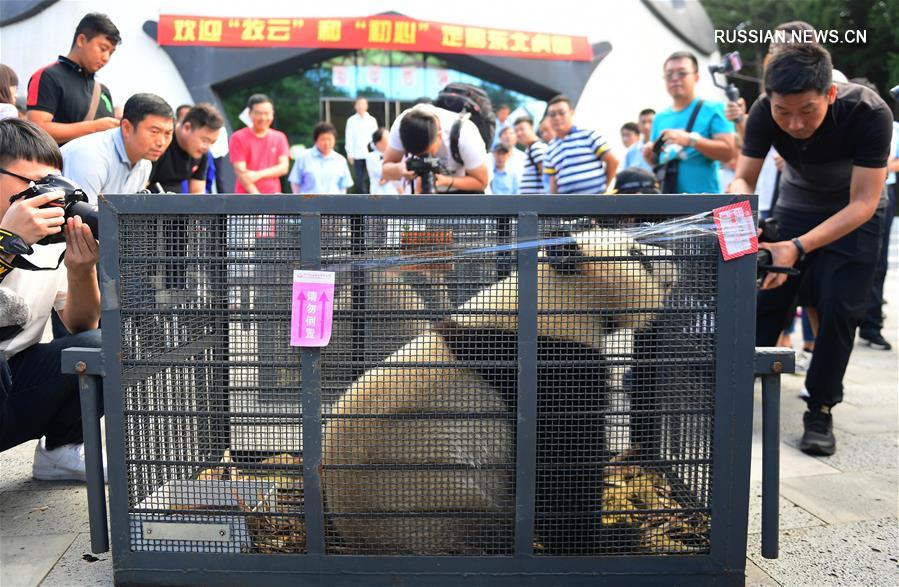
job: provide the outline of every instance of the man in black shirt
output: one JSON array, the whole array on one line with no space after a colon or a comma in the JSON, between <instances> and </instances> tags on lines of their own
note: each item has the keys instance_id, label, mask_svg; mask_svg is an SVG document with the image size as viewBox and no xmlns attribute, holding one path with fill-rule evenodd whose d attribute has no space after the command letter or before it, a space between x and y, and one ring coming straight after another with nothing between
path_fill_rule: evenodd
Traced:
<instances>
[{"instance_id":1,"label":"man in black shirt","mask_svg":"<svg viewBox=\"0 0 899 587\"><path fill-rule=\"evenodd\" d=\"M211 104L203 103L193 106L175 128L174 139L166 151L154 165L148 182L152 189L158 182L166 192L183 193L182 182L188 181L188 194L205 193L208 164L207 152L217 139L224 122L222 117Z\"/></svg>"},{"instance_id":2,"label":"man in black shirt","mask_svg":"<svg viewBox=\"0 0 899 587\"><path fill-rule=\"evenodd\" d=\"M77 26L70 51L67 56L59 56L57 61L40 69L32 75L28 83L27 118L47 131L60 145L81 136L114 128L119 126L119 120L114 117L114 109L109 89L95 80L95 73L106 65L121 40L118 29L105 14L92 13L85 16Z\"/></svg>"},{"instance_id":3,"label":"man in black shirt","mask_svg":"<svg viewBox=\"0 0 899 587\"><path fill-rule=\"evenodd\" d=\"M811 305L818 309L820 324L815 350L806 378L808 412L803 415L804 433L799 447L806 453L825 456L835 453L831 408L843 399L842 381L874 276L883 224L884 187L892 121L888 107L876 93L858 84L833 84L830 54L817 44L801 44L782 48L772 58L765 71L765 93L750 109L743 148L729 192L752 193L766 154L772 145L786 162L773 215L779 222L781 242L760 244L772 252L774 265L798 267L800 275L768 274L758 298L756 345L773 346L794 308L800 287L811 296Z\"/></svg>"}]
</instances>

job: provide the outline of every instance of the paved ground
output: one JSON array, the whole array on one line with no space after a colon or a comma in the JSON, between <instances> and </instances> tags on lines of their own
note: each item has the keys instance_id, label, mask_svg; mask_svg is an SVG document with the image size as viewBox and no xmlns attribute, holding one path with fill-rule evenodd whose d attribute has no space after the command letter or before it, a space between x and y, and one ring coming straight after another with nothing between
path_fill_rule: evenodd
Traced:
<instances>
[{"instance_id":1,"label":"paved ground","mask_svg":"<svg viewBox=\"0 0 899 587\"><path fill-rule=\"evenodd\" d=\"M760 403L757 392L749 537L747 551L747 585L843 585L888 586L899 585L899 523L897 519L897 477L899 414L897 399L897 351L884 352L857 345L845 380L845 402L835 410L834 418L839 452L831 458L812 458L797 450L804 404L797 396L804 379L794 376L783 376L781 468L781 551L779 560L766 560L760 556ZM96 557L90 555L85 492L80 484L36 482L30 478L33 441L0 454L0 585L6 587L38 585L47 586L112 585L111 558L107 553ZM890 340L898 343L897 320L899 313L899 230L895 230L886 298L888 321L884 334Z\"/></svg>"}]
</instances>

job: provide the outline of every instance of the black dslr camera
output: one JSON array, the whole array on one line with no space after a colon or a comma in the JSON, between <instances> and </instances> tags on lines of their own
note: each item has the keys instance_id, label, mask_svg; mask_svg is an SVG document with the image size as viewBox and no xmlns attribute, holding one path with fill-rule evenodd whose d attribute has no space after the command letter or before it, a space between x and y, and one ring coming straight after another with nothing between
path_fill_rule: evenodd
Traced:
<instances>
[{"instance_id":1,"label":"black dslr camera","mask_svg":"<svg viewBox=\"0 0 899 587\"><path fill-rule=\"evenodd\" d=\"M11 197L10 204L20 199L27 199L51 192L61 190L65 193L64 198L55 200L45 204L42 208L60 207L64 209L64 216L66 220L76 215L81 217L82 221L90 227L94 238L99 238L98 231L98 206L89 203L87 196L81 188L66 177L59 175L47 175L39 180L35 181L25 190ZM46 236L36 244L43 245L65 242L64 232Z\"/></svg>"},{"instance_id":2,"label":"black dslr camera","mask_svg":"<svg viewBox=\"0 0 899 587\"><path fill-rule=\"evenodd\" d=\"M786 267L773 265L773 257L770 251L766 249L759 248L757 254L757 285L760 286L768 273L784 273L790 275L798 275L799 271L792 267ZM758 238L758 242L777 242L781 240L779 236L778 223L776 219L772 218L768 218L759 222L759 226L761 233Z\"/></svg>"},{"instance_id":3,"label":"black dslr camera","mask_svg":"<svg viewBox=\"0 0 899 587\"><path fill-rule=\"evenodd\" d=\"M446 173L442 165L436 157L432 156L421 156L417 155L409 157L406 161L406 168L420 178L421 183L420 194L432 194L436 193L435 178L435 173Z\"/></svg>"}]
</instances>

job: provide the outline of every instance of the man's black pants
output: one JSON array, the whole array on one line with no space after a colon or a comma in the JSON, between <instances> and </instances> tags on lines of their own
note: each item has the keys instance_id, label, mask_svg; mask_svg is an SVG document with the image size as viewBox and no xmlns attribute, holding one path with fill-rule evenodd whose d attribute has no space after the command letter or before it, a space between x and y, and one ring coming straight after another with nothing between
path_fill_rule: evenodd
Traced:
<instances>
[{"instance_id":1,"label":"man's black pants","mask_svg":"<svg viewBox=\"0 0 899 587\"><path fill-rule=\"evenodd\" d=\"M888 186L888 203L886 211L884 228L880 252L876 269L874 281L865 314L860 326L860 333L869 335L880 334L883 326L883 316L882 312L883 298L883 291L888 264L890 232L896 209L896 184Z\"/></svg>"},{"instance_id":2,"label":"man's black pants","mask_svg":"<svg viewBox=\"0 0 899 587\"><path fill-rule=\"evenodd\" d=\"M370 194L370 184L367 169L366 158L354 159L353 166L356 193L361 194Z\"/></svg>"},{"instance_id":3,"label":"man's black pants","mask_svg":"<svg viewBox=\"0 0 899 587\"><path fill-rule=\"evenodd\" d=\"M96 329L55 339L51 343L33 345L7 360L0 351L0 452L26 441L46 436L46 448L53 449L63 445L83 442L82 423L78 379L77 375L62 374L61 351L73 347L101 348L100 330Z\"/></svg>"},{"instance_id":4,"label":"man's black pants","mask_svg":"<svg viewBox=\"0 0 899 587\"><path fill-rule=\"evenodd\" d=\"M872 285L879 252L884 214L882 208L866 223L841 239L808 254L805 260L797 265L801 275L789 277L784 285L774 289L759 292L757 309L756 346L774 346L789 316L795 312L800 286L810 292L811 299L805 301L818 310L820 322L815 348L806 378L806 387L810 395L807 403L813 408L823 405L832 406L841 402L843 397L842 380L852 351L856 329L864 315ZM772 215L778 220L781 240L786 240L802 235L827 219L830 215L787 210L777 208Z\"/></svg>"}]
</instances>

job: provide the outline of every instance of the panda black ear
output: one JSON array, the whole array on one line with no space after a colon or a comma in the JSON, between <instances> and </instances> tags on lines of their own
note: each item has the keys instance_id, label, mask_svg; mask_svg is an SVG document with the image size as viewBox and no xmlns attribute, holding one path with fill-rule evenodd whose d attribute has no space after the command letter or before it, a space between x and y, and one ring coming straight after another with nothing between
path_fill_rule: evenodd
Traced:
<instances>
[{"instance_id":1,"label":"panda black ear","mask_svg":"<svg viewBox=\"0 0 899 587\"><path fill-rule=\"evenodd\" d=\"M579 273L581 265L585 259L581 248L570 233L561 233L561 234L550 236L551 240L560 241L546 246L545 250L547 261L556 273L563 275L573 275Z\"/></svg>"}]
</instances>

